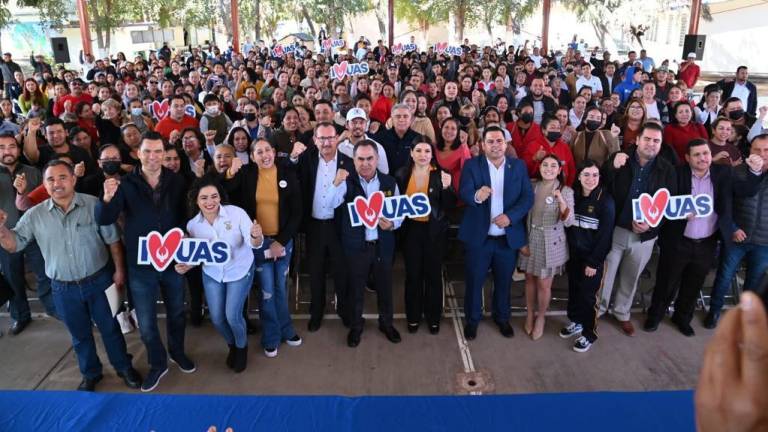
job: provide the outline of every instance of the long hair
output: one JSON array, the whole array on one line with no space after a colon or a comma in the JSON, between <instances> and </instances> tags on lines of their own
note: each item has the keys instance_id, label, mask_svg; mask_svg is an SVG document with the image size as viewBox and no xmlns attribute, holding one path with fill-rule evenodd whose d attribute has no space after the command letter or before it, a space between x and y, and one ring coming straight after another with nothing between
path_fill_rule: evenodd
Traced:
<instances>
[{"instance_id":1,"label":"long hair","mask_svg":"<svg viewBox=\"0 0 768 432\"><path fill-rule=\"evenodd\" d=\"M643 113L642 119L640 121L641 125L645 123L647 118L647 112L644 104L641 99L637 98L632 98L627 101L625 108L624 114L620 120L619 125L623 130L628 123L629 119L629 109L631 104L635 103L639 104L642 109Z\"/></svg>"},{"instance_id":2,"label":"long hair","mask_svg":"<svg viewBox=\"0 0 768 432\"><path fill-rule=\"evenodd\" d=\"M599 172L600 168L599 166L593 159L585 159L577 165L576 176L576 180L571 188L574 190L574 194L577 199L583 195L583 188L579 179L581 174L585 169L593 167L597 168ZM598 178L598 184L595 189L596 190L602 187L602 179Z\"/></svg>"},{"instance_id":3,"label":"long hair","mask_svg":"<svg viewBox=\"0 0 768 432\"><path fill-rule=\"evenodd\" d=\"M35 79L29 78L23 81L22 88L22 95L27 101L31 102L35 102L41 106L43 102L43 95L40 86ZM27 90L26 85L27 82L33 82L36 86L36 90L31 93Z\"/></svg>"},{"instance_id":4,"label":"long hair","mask_svg":"<svg viewBox=\"0 0 768 432\"><path fill-rule=\"evenodd\" d=\"M460 138L459 134L461 126L458 119L451 117L444 119L444 120L441 126L436 135L436 143L433 147L440 151L445 151L448 147L452 150L455 150L459 148L461 144ZM454 123L457 130L456 138L450 143L446 142L442 135L442 129L449 121ZM423 137L430 141L430 144L431 140L427 137ZM426 142L421 140L420 142ZM416 140L413 141L416 143Z\"/></svg>"},{"instance_id":5,"label":"long hair","mask_svg":"<svg viewBox=\"0 0 768 432\"><path fill-rule=\"evenodd\" d=\"M563 171L564 161L560 160L555 154L550 153L545 156L540 162L541 165L545 160L549 159L553 160L557 162L559 167L560 167L560 171L555 179L558 181L558 185L557 189L561 191L564 185L565 187L564 180L564 173ZM544 180L541 175L540 167L536 172L536 178L540 181Z\"/></svg>"}]
</instances>

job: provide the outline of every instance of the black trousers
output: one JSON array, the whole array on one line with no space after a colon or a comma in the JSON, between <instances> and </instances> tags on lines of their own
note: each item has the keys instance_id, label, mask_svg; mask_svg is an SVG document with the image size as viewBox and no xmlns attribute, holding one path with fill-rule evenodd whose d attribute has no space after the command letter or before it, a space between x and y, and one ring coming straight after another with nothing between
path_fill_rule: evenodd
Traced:
<instances>
[{"instance_id":1,"label":"black trousers","mask_svg":"<svg viewBox=\"0 0 768 432\"><path fill-rule=\"evenodd\" d=\"M313 219L309 221L307 233L307 258L309 262L309 272L311 296L310 313L311 319L317 320L322 318L325 312L326 302L326 269L330 266L337 300L337 312L339 316L344 317L346 312L345 307L347 292L347 277L344 265L344 256L343 251L334 220L321 220Z\"/></svg>"},{"instance_id":2,"label":"black trousers","mask_svg":"<svg viewBox=\"0 0 768 432\"><path fill-rule=\"evenodd\" d=\"M406 278L405 283L405 305L407 321L411 324L419 324L424 316L429 325L439 324L442 313L442 300L443 288L441 270L446 240L444 234L435 239L430 239L429 230L429 223L406 220L405 225L405 230L403 254L405 259Z\"/></svg>"},{"instance_id":3,"label":"black trousers","mask_svg":"<svg viewBox=\"0 0 768 432\"><path fill-rule=\"evenodd\" d=\"M392 256L380 256L378 242L366 242L364 249L357 251L347 251L346 264L349 277L349 283L347 301L347 311L351 330L362 331L364 323L363 315L365 286L371 272L376 282L377 305L379 316L379 325L385 327L391 326L393 321L392 274Z\"/></svg>"},{"instance_id":4,"label":"black trousers","mask_svg":"<svg viewBox=\"0 0 768 432\"><path fill-rule=\"evenodd\" d=\"M587 277L584 272L587 265L580 255L572 251L567 262L567 268L569 287L567 310L567 315L570 321L582 325L582 335L590 342L594 342L597 338L597 296L602 285L604 273L604 264L600 264L596 269L596 274L591 277Z\"/></svg>"},{"instance_id":5,"label":"black trousers","mask_svg":"<svg viewBox=\"0 0 768 432\"><path fill-rule=\"evenodd\" d=\"M717 244L716 235L706 239L700 240L694 240L684 237L675 244L666 244L661 248L655 286L650 307L648 311L648 319L657 322L661 321L668 306L676 296L674 319L679 323L691 323L699 291L702 287L706 277L714 262Z\"/></svg>"},{"instance_id":6,"label":"black trousers","mask_svg":"<svg viewBox=\"0 0 768 432\"><path fill-rule=\"evenodd\" d=\"M203 305L203 287L202 266L194 266L185 274L190 294L190 307L191 315L201 317L203 313L202 309Z\"/></svg>"}]
</instances>

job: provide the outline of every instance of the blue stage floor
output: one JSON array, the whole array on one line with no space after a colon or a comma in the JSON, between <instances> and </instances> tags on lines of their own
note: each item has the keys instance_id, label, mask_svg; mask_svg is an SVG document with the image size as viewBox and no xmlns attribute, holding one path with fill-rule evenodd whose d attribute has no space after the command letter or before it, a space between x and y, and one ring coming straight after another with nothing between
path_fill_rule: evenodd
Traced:
<instances>
[{"instance_id":1,"label":"blue stage floor","mask_svg":"<svg viewBox=\"0 0 768 432\"><path fill-rule=\"evenodd\" d=\"M686 432L695 430L692 391L563 393L516 395L406 397L252 396L158 395L37 391L0 391L0 432L63 431L154 431L158 432L179 431L189 432L206 431L212 424L221 431L230 426L235 432L250 431L504 431L599 431L646 432L665 431Z\"/></svg>"}]
</instances>

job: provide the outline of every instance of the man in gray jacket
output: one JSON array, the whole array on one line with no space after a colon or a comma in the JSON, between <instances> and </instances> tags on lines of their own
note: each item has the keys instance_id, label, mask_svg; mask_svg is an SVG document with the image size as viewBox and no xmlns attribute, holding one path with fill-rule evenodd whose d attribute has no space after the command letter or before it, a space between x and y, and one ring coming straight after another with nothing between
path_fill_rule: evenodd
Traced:
<instances>
[{"instance_id":1,"label":"man in gray jacket","mask_svg":"<svg viewBox=\"0 0 768 432\"><path fill-rule=\"evenodd\" d=\"M746 193L746 197L735 196L733 204L733 216L735 227L732 246L724 249L711 295L710 309L703 324L707 328L714 328L717 324L724 301L724 296L743 259L746 259L746 274L743 290L755 290L760 280L768 269L768 226L765 222L768 217L768 151L768 134L761 134L752 140L750 150L750 158L760 157L763 161L759 181L750 183L744 182L744 188L755 187ZM749 175L748 168L743 164L734 170L734 183ZM734 185L734 190L741 186Z\"/></svg>"},{"instance_id":2,"label":"man in gray jacket","mask_svg":"<svg viewBox=\"0 0 768 432\"><path fill-rule=\"evenodd\" d=\"M2 73L3 88L7 98L8 90L9 86L16 82L14 75L15 72L21 72L20 66L16 63L12 61L12 57L10 52L5 52L2 57L2 60L0 60L0 73Z\"/></svg>"}]
</instances>

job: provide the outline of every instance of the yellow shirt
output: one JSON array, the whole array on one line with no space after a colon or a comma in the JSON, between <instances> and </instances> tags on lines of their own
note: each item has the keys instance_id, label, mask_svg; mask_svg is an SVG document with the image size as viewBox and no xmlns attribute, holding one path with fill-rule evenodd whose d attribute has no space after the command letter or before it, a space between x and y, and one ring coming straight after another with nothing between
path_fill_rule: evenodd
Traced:
<instances>
[{"instance_id":1,"label":"yellow shirt","mask_svg":"<svg viewBox=\"0 0 768 432\"><path fill-rule=\"evenodd\" d=\"M279 196L278 191L277 168L274 166L268 169L259 169L259 177L255 197L257 205L256 208L256 214L257 222L261 225L264 236L273 236L278 234L279 230Z\"/></svg>"},{"instance_id":2,"label":"yellow shirt","mask_svg":"<svg viewBox=\"0 0 768 432\"><path fill-rule=\"evenodd\" d=\"M414 172L412 172L406 189L406 195L411 196L417 193L421 193L428 194L429 180L429 175L427 176L427 180L424 184L419 187L416 183L416 176ZM424 216L422 217L413 218L414 221L421 222L429 222L429 216ZM430 167L429 174L436 168Z\"/></svg>"}]
</instances>

